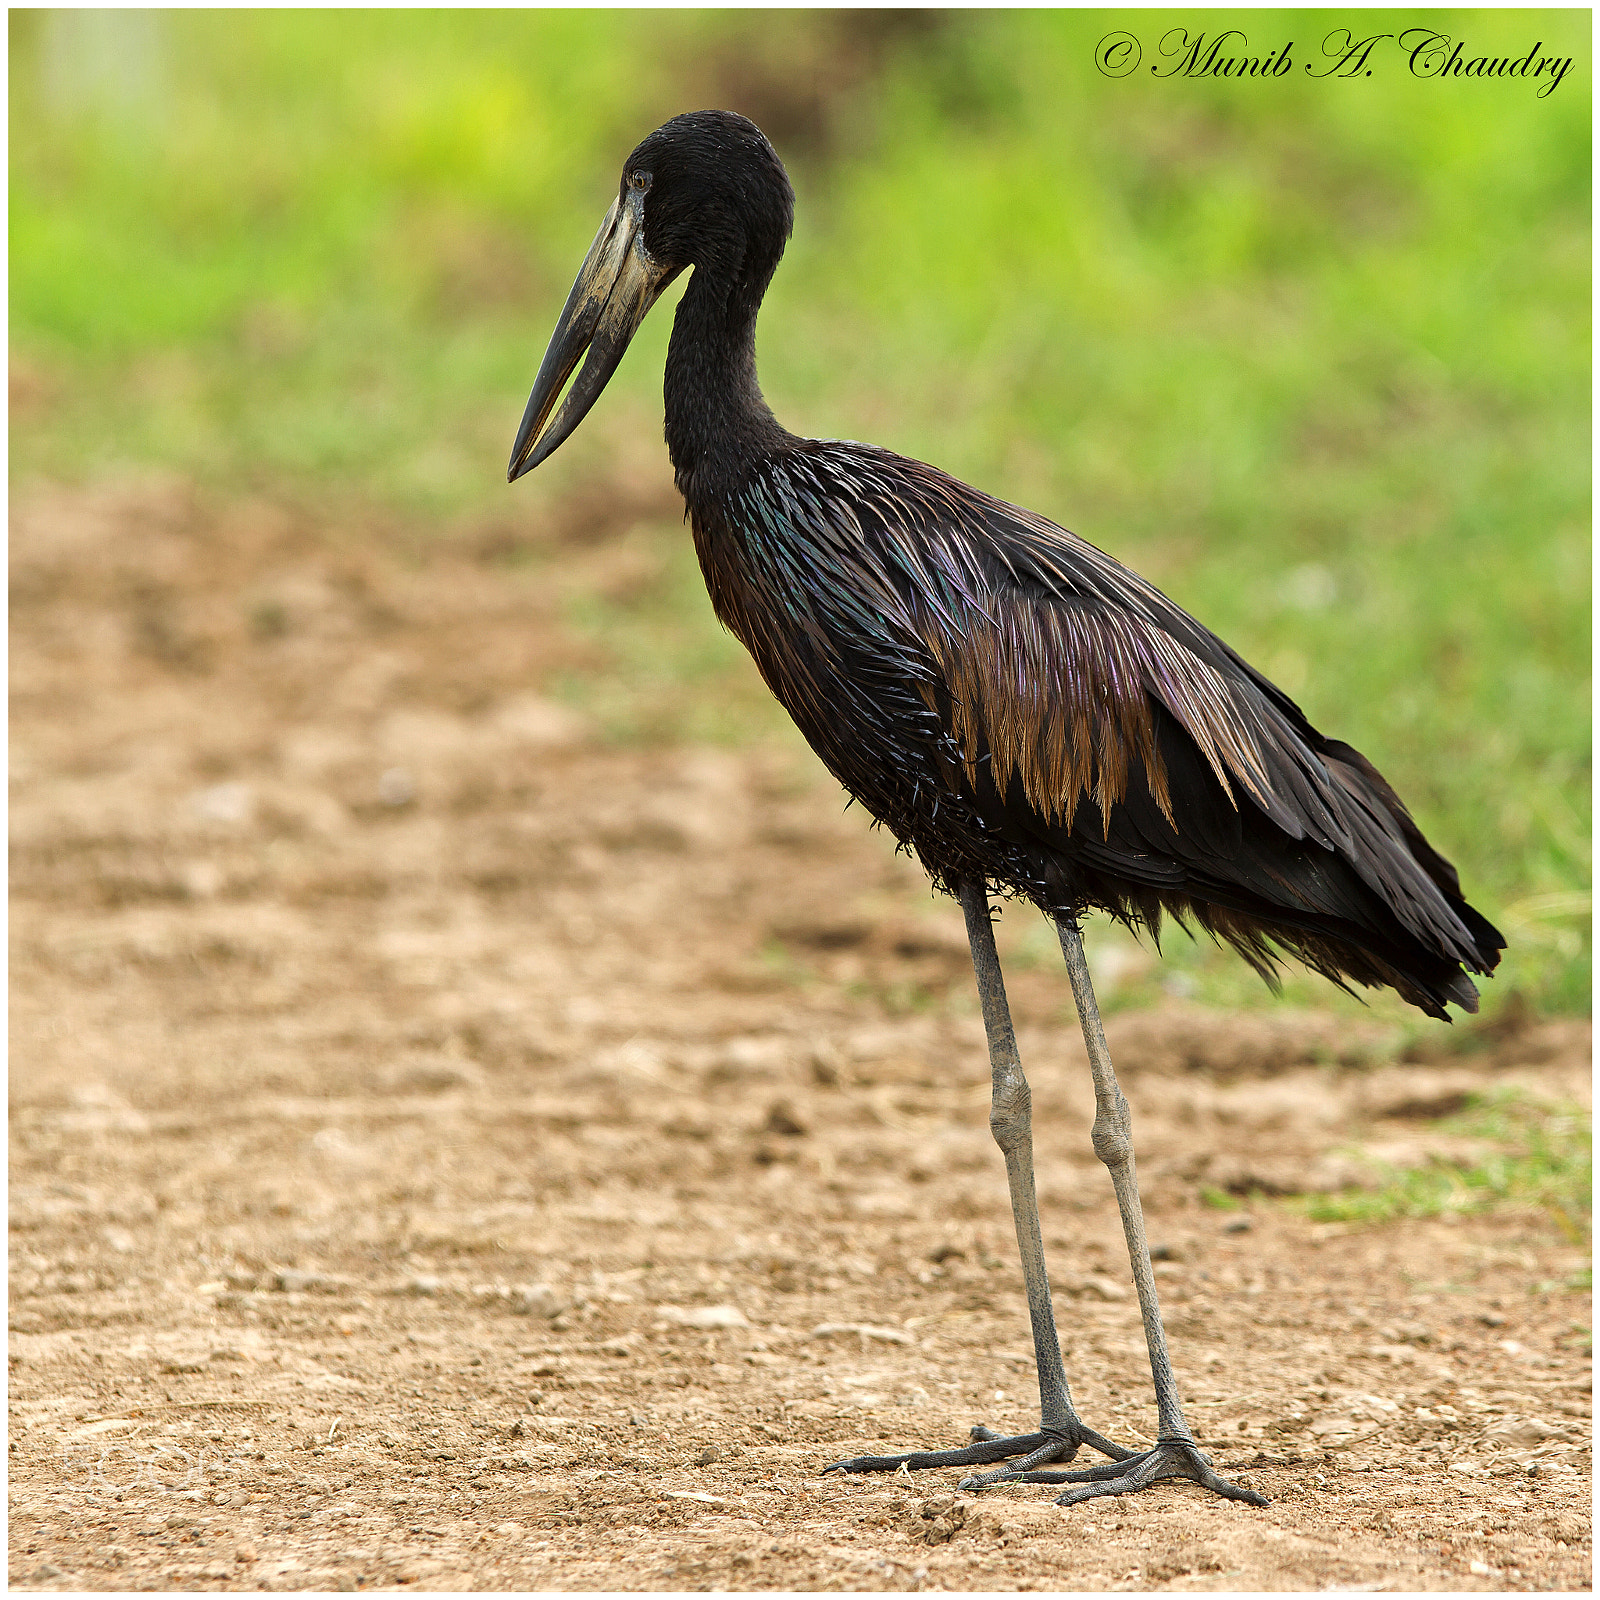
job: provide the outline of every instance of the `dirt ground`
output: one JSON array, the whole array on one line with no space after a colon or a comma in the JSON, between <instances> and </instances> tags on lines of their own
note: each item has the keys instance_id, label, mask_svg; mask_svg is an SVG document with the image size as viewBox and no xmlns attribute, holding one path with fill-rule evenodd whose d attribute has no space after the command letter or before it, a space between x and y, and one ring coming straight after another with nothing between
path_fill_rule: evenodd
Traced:
<instances>
[{"instance_id":1,"label":"dirt ground","mask_svg":"<svg viewBox=\"0 0 1600 1600\"><path fill-rule=\"evenodd\" d=\"M1213 1457L1272 1501L1257 1511L1179 1485L1065 1511L1033 1486L957 1496L955 1471L875 1480L821 1475L828 1462L860 1451L957 1444L974 1421L1023 1429L1035 1416L1034 1370L961 923L794 747L619 749L533 689L590 648L563 628L559 585L481 528L421 548L375 516L210 501L177 483L27 492L13 509L11 1583L41 1589L1585 1590L1590 1585L1588 1298L1569 1287L1588 1250L1532 1211L1364 1227L1311 1223L1272 1201L1209 1209L1201 1187L1286 1193L1347 1182L1362 1150L1404 1167L1448 1143L1430 1122L1492 1083L1587 1099L1588 1027L1529 1021L1427 1065L1373 1064L1378 1025L1282 1011L1222 1018L1184 1002L1110 1018L1110 1040L1132 1107L1161 1290L1190 1419ZM1084 1417L1126 1443L1150 1438L1154 1408L1110 1187L1088 1144L1091 1096L1064 975L1046 963L1014 970L1010 987L1034 1094L1044 1221L1069 1372ZM1027 918L1007 911L1001 953L1019 948Z\"/></svg>"}]
</instances>

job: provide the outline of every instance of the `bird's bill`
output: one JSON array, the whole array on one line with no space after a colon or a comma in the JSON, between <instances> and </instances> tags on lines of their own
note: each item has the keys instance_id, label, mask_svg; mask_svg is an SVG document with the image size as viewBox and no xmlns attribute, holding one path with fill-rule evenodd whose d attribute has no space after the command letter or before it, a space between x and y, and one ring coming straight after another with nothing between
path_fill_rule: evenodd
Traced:
<instances>
[{"instance_id":1,"label":"bird's bill","mask_svg":"<svg viewBox=\"0 0 1600 1600\"><path fill-rule=\"evenodd\" d=\"M575 281L543 359L516 438L508 470L511 483L546 459L577 427L609 381L636 330L676 272L655 262L643 247L641 202L631 193L612 204ZM587 360L557 411L563 388L587 350Z\"/></svg>"}]
</instances>

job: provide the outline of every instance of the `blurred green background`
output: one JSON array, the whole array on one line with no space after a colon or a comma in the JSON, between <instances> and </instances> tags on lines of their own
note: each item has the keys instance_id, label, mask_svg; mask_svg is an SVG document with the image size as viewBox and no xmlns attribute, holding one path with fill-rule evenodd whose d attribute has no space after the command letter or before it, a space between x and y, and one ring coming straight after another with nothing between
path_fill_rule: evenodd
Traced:
<instances>
[{"instance_id":1,"label":"blurred green background","mask_svg":"<svg viewBox=\"0 0 1600 1600\"><path fill-rule=\"evenodd\" d=\"M651 318L590 422L532 482L506 490L503 466L545 339L632 144L675 111L719 103L757 119L788 162L800 198L796 235L761 322L762 383L779 417L801 433L873 439L1046 512L1147 574L1384 769L1511 944L1487 1005L1577 1012L1589 1004L1588 689L1590 30L1587 12L163 12L10 13L12 464L14 482L79 482L161 467L216 490L382 505L425 531L525 516L618 471L667 480L658 395L671 307ZM616 740L794 739L706 603L684 529L668 516L652 529L665 577L641 593L574 595L570 621L604 648L605 670L543 686L587 707ZM1376 48L1371 77L1313 80L1300 70L1334 28L1374 34L1423 23L1467 43L1467 54L1572 56L1566 81L1543 98L1532 81L1419 80L1392 43ZM1131 31L1151 62L1166 30L1235 26L1260 55L1292 40L1296 70L1267 82L1103 77L1094 50L1105 33ZM1241 963L1175 939L1170 961L1202 999L1271 1003ZM1326 1000L1327 986L1295 979L1291 997Z\"/></svg>"}]
</instances>

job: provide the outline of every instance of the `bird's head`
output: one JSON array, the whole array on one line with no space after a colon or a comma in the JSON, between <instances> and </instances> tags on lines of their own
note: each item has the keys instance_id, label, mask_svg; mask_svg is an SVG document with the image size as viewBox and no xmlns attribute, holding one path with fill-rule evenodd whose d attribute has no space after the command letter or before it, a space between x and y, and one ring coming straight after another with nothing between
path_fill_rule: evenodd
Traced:
<instances>
[{"instance_id":1,"label":"bird's head","mask_svg":"<svg viewBox=\"0 0 1600 1600\"><path fill-rule=\"evenodd\" d=\"M792 226L794 195L781 161L755 124L732 112L709 110L677 116L644 139L625 161L618 193L579 272L544 357L519 429L507 473L511 482L541 463L574 431L610 379L635 331L668 284L688 266L710 273L734 296L760 298ZM587 351L587 359L557 411L562 391Z\"/></svg>"}]
</instances>

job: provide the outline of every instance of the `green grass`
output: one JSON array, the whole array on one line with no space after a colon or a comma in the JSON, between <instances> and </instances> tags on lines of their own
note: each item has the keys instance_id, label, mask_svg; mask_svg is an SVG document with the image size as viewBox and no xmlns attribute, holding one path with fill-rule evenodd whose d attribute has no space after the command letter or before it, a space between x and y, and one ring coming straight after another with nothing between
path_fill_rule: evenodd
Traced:
<instances>
[{"instance_id":1,"label":"green grass","mask_svg":"<svg viewBox=\"0 0 1600 1600\"><path fill-rule=\"evenodd\" d=\"M1422 1167L1388 1173L1377 1187L1306 1197L1289 1203L1318 1222L1376 1223L1403 1217L1430 1217L1483 1210L1509 1203L1546 1212L1571 1239L1588 1236L1592 1187L1592 1144L1588 1118L1580 1107L1546 1105L1516 1091L1476 1096L1464 1111L1436 1124L1438 1131L1486 1142L1492 1147L1475 1161L1434 1160Z\"/></svg>"},{"instance_id":2,"label":"green grass","mask_svg":"<svg viewBox=\"0 0 1600 1600\"><path fill-rule=\"evenodd\" d=\"M633 142L675 109L724 102L766 121L790 161L801 201L796 236L761 325L762 381L779 415L801 432L875 439L1048 513L1145 572L1384 769L1512 945L1486 1006L1516 991L1542 1012L1582 1012L1589 1002L1589 27L1579 11L1427 14L1490 55L1541 42L1577 65L1550 97L1521 82L1421 81L1393 53L1362 81L1112 81L1094 70L1095 41L1119 27L1153 43L1186 13L956 12L894 30L860 13L584 12L13 12L11 66L12 465L16 477L79 481L158 466L229 491L374 498L428 526L513 514L535 523L553 501L596 473L666 474L657 419L669 307L651 317L593 417L546 469L508 492L503 461L552 321ZM633 533L662 582L619 596L573 594L568 620L604 648L608 668L551 685L625 740L781 738L782 718L710 615L676 521ZM1395 13L1251 12L1200 16L1309 59L1328 29L1392 30ZM1175 938L1162 969L1211 1003L1259 1003L1263 992L1234 959ZM1326 985L1294 979L1291 999L1327 998Z\"/></svg>"}]
</instances>

